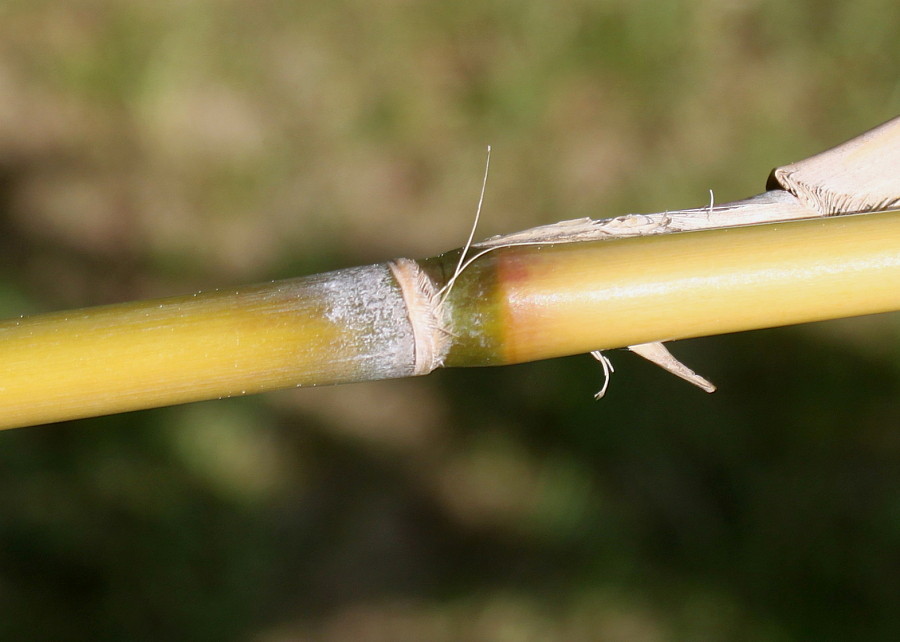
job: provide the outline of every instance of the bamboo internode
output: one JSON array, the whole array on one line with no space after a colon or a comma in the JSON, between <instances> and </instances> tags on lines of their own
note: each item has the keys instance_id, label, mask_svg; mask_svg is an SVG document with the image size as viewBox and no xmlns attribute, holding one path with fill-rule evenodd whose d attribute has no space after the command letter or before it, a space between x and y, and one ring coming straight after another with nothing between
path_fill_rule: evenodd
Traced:
<instances>
[{"instance_id":1,"label":"bamboo internode","mask_svg":"<svg viewBox=\"0 0 900 642\"><path fill-rule=\"evenodd\" d=\"M414 374L414 339L399 286L386 265L374 265L246 287L157 300L121 304L8 320L0 324L0 427L4 428L202 400L242 395L291 386L333 384L360 380L410 376Z\"/></svg>"},{"instance_id":2,"label":"bamboo internode","mask_svg":"<svg viewBox=\"0 0 900 642\"><path fill-rule=\"evenodd\" d=\"M830 218L709 231L552 246L530 246L501 249L480 259L458 281L450 298L454 305L454 344L446 360L447 365L509 364L610 348L889 311L900 309L900 212ZM465 302L483 297L493 302L475 308Z\"/></svg>"}]
</instances>

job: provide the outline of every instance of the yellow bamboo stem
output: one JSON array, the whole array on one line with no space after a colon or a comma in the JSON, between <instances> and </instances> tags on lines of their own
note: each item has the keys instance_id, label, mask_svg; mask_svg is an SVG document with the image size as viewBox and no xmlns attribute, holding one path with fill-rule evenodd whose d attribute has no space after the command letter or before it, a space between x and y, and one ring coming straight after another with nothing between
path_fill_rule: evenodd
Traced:
<instances>
[{"instance_id":1,"label":"yellow bamboo stem","mask_svg":"<svg viewBox=\"0 0 900 642\"><path fill-rule=\"evenodd\" d=\"M441 365L468 366L515 363L610 348L819 320L900 310L900 212L871 211L900 204L896 167L900 154L900 117L828 152L774 171L768 194L723 206L599 220L578 219L488 240L472 247L473 259L461 250L418 262L406 259L229 291L16 319L0 323L0 429L302 385L318 385L424 374ZM838 218L809 218L838 213Z\"/></svg>"},{"instance_id":2,"label":"yellow bamboo stem","mask_svg":"<svg viewBox=\"0 0 900 642\"><path fill-rule=\"evenodd\" d=\"M190 296L106 306L10 320L0 323L0 429L250 393L291 386L317 385L414 374L413 339L401 293L387 266L377 265L247 287L236 290L208 292Z\"/></svg>"},{"instance_id":3,"label":"yellow bamboo stem","mask_svg":"<svg viewBox=\"0 0 900 642\"><path fill-rule=\"evenodd\" d=\"M426 274L452 271L458 252L421 263L425 269L404 286L396 262L226 291L16 319L0 323L0 427L6 428L302 385L315 385L424 374L440 364L463 366L514 363L627 345L900 309L900 213L890 212L596 242L502 248L484 255L464 271L442 305ZM423 364L424 331L437 337L428 364ZM426 319L437 307L443 319Z\"/></svg>"},{"instance_id":4,"label":"yellow bamboo stem","mask_svg":"<svg viewBox=\"0 0 900 642\"><path fill-rule=\"evenodd\" d=\"M516 363L600 349L890 311L900 309L900 213L884 213L660 236L543 247L522 247L499 250L491 260L497 272L495 321L486 324L500 329L492 362ZM452 349L447 364L456 365Z\"/></svg>"},{"instance_id":5,"label":"yellow bamboo stem","mask_svg":"<svg viewBox=\"0 0 900 642\"><path fill-rule=\"evenodd\" d=\"M504 248L483 257L460 278L450 298L455 340L444 363L451 366L517 363L608 348L850 316L900 310L900 212L848 216L719 230L549 246ZM471 306L472 299L485 301L481 306ZM496 273L494 280L486 277L484 273Z\"/></svg>"}]
</instances>

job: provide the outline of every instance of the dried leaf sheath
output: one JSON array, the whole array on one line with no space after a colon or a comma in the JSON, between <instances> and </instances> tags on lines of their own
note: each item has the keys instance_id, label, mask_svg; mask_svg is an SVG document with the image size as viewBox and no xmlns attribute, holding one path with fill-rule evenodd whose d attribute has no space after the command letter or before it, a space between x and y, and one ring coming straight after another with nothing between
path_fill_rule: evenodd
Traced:
<instances>
[{"instance_id":1,"label":"dried leaf sheath","mask_svg":"<svg viewBox=\"0 0 900 642\"><path fill-rule=\"evenodd\" d=\"M804 206L827 215L855 212L868 212L896 208L900 203L900 118L895 118L830 150L774 170L769 181L770 188L782 188L795 195Z\"/></svg>"}]
</instances>

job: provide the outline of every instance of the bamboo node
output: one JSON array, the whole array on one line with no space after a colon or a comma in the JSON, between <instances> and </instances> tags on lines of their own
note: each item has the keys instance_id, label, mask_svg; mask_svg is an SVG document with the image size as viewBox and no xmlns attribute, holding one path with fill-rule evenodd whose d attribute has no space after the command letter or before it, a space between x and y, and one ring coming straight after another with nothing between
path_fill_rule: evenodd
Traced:
<instances>
[{"instance_id":1,"label":"bamboo node","mask_svg":"<svg viewBox=\"0 0 900 642\"><path fill-rule=\"evenodd\" d=\"M406 307L413 334L415 350L414 361L414 375L426 375L442 365L449 348L449 334L443 326L439 292L432 281L413 259L400 258L389 262L389 267L399 284Z\"/></svg>"}]
</instances>

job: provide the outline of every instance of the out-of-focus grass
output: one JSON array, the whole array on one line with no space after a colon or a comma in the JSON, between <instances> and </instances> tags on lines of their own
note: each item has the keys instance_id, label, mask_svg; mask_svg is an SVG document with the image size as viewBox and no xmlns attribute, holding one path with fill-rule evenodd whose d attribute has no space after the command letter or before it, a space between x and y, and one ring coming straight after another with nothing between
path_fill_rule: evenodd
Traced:
<instances>
[{"instance_id":1,"label":"out-of-focus grass","mask_svg":"<svg viewBox=\"0 0 900 642\"><path fill-rule=\"evenodd\" d=\"M900 623L894 612L900 574L898 318L888 316L695 341L675 348L721 387L711 398L622 355L607 400L590 401L601 374L588 358L507 368L437 373L427 379L279 393L0 434L0 637L12 639L506 640L896 639ZM197 2L8 0L0 5L0 307L3 316L307 273L396 256L428 256L461 244L472 218L487 143L495 147L482 228L485 235L563 219L700 205L712 187L719 202L759 192L771 167L810 155L900 112L896 2L507 2Z\"/></svg>"}]
</instances>

